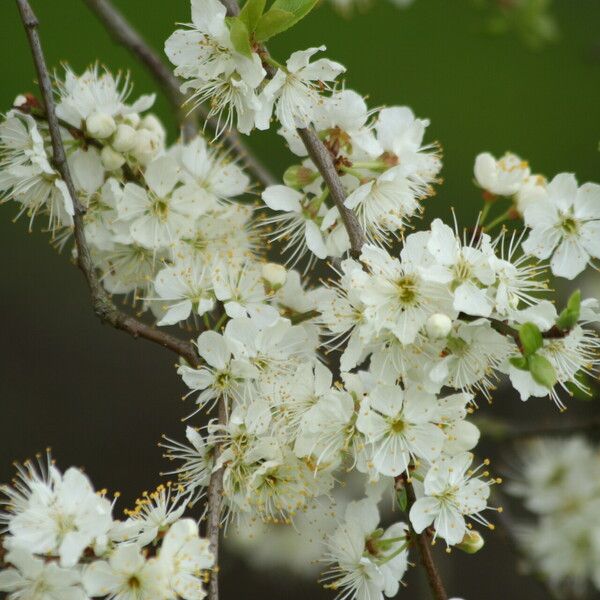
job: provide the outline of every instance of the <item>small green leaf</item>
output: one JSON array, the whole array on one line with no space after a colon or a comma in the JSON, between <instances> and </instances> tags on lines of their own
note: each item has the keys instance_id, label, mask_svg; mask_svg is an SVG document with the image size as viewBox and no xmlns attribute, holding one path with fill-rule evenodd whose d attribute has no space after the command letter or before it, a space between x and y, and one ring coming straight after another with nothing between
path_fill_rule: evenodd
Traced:
<instances>
[{"instance_id":1,"label":"small green leaf","mask_svg":"<svg viewBox=\"0 0 600 600\"><path fill-rule=\"evenodd\" d=\"M538 354L533 354L527 358L528 362L529 370L534 380L539 384L549 389L553 388L557 381L557 375L555 369L548 359Z\"/></svg>"},{"instance_id":2,"label":"small green leaf","mask_svg":"<svg viewBox=\"0 0 600 600\"><path fill-rule=\"evenodd\" d=\"M246 26L247 29L250 34L254 32L259 20L263 13L266 4L266 0L247 0L240 12L239 16Z\"/></svg>"},{"instance_id":3,"label":"small green leaf","mask_svg":"<svg viewBox=\"0 0 600 600\"><path fill-rule=\"evenodd\" d=\"M542 335L538 327L532 323L529 322L522 324L519 330L519 336L521 343L524 356L529 356L533 354L542 347L543 343Z\"/></svg>"},{"instance_id":4,"label":"small green leaf","mask_svg":"<svg viewBox=\"0 0 600 600\"><path fill-rule=\"evenodd\" d=\"M258 22L254 33L257 41L263 42L293 26L296 21L295 15L291 12L280 10L272 7L269 11L262 15Z\"/></svg>"},{"instance_id":5,"label":"small green leaf","mask_svg":"<svg viewBox=\"0 0 600 600\"><path fill-rule=\"evenodd\" d=\"M526 357L520 355L518 356L513 356L509 358L509 362L515 367L518 369L528 371L528 362Z\"/></svg>"},{"instance_id":6,"label":"small green leaf","mask_svg":"<svg viewBox=\"0 0 600 600\"><path fill-rule=\"evenodd\" d=\"M239 16L235 17L228 17L227 22L229 26L230 35L232 43L236 51L245 56L251 57L252 53L252 49L250 44L249 33L245 23Z\"/></svg>"},{"instance_id":7,"label":"small green leaf","mask_svg":"<svg viewBox=\"0 0 600 600\"><path fill-rule=\"evenodd\" d=\"M567 331L571 329L576 325L578 320L579 320L581 307L581 294L580 290L576 290L570 297L567 303L567 307L561 312L556 322L556 326L563 331Z\"/></svg>"},{"instance_id":8,"label":"small green leaf","mask_svg":"<svg viewBox=\"0 0 600 600\"><path fill-rule=\"evenodd\" d=\"M255 33L256 39L261 42L266 41L272 37L290 28L307 15L314 7L318 0L276 0L267 12L261 16L256 26Z\"/></svg>"},{"instance_id":9,"label":"small green leaf","mask_svg":"<svg viewBox=\"0 0 600 600\"><path fill-rule=\"evenodd\" d=\"M396 495L397 502L399 507L401 511L406 512L408 501L407 492L405 487L400 488L402 489L397 490Z\"/></svg>"}]
</instances>

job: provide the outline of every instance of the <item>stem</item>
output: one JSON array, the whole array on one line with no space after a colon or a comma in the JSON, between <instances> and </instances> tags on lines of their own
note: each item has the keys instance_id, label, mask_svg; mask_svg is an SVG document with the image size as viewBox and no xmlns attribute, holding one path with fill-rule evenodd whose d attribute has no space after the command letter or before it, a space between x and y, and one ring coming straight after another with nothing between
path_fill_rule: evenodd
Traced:
<instances>
[{"instance_id":1,"label":"stem","mask_svg":"<svg viewBox=\"0 0 600 600\"><path fill-rule=\"evenodd\" d=\"M74 206L74 235L77 252L77 263L85 277L91 294L94 311L103 323L107 323L118 329L125 331L135 338L141 337L158 344L174 352L185 359L192 366L199 366L199 358L192 344L150 326L118 310L102 286L94 266L84 232L84 221L85 209L79 201L70 173L60 132L60 126L56 114L52 86L38 32L38 21L27 0L16 0L31 49L46 113L53 151L52 162L67 186Z\"/></svg>"},{"instance_id":2,"label":"stem","mask_svg":"<svg viewBox=\"0 0 600 600\"><path fill-rule=\"evenodd\" d=\"M484 228L487 233L510 218L512 212L512 208L503 213L495 219L488 225Z\"/></svg>"},{"instance_id":3,"label":"stem","mask_svg":"<svg viewBox=\"0 0 600 600\"><path fill-rule=\"evenodd\" d=\"M426 529L422 533L418 534L414 531L409 521L411 535L419 552L421 563L426 573L432 597L436 600L448 600L448 596L434 561L431 549L431 545L430 536ZM405 484L408 499L407 512L409 512L412 505L416 502L416 498L413 486L410 482L406 481Z\"/></svg>"},{"instance_id":4,"label":"stem","mask_svg":"<svg viewBox=\"0 0 600 600\"><path fill-rule=\"evenodd\" d=\"M210 544L210 548L215 558L215 563L209 585L208 596L209 600L219 600L219 583L218 579L219 565L219 546L221 515L221 508L223 492L223 467L212 472L208 488L208 505L207 528L207 534ZM218 404L218 419L220 424L225 424L227 419L227 409L224 398L220 397ZM221 452L220 446L216 446L214 460L217 461Z\"/></svg>"},{"instance_id":5,"label":"stem","mask_svg":"<svg viewBox=\"0 0 600 600\"><path fill-rule=\"evenodd\" d=\"M485 202L482 210L480 214L479 227L483 228L486 220L489 214L492 204L491 202Z\"/></svg>"},{"instance_id":6,"label":"stem","mask_svg":"<svg viewBox=\"0 0 600 600\"><path fill-rule=\"evenodd\" d=\"M174 111L182 125L184 141L190 141L197 133L197 119L195 113L199 112L206 121L208 111L203 107L188 112L184 107L187 98L180 90L180 82L172 71L127 20L112 4L110 0L83 0L103 24L111 36L119 43L129 50L140 62L144 64L157 83L164 91ZM238 156L242 159L243 164L254 177L265 186L273 185L278 181L255 155L249 150L236 131L227 131L224 136L227 146ZM216 128L216 121L208 119L207 124L214 132Z\"/></svg>"}]
</instances>

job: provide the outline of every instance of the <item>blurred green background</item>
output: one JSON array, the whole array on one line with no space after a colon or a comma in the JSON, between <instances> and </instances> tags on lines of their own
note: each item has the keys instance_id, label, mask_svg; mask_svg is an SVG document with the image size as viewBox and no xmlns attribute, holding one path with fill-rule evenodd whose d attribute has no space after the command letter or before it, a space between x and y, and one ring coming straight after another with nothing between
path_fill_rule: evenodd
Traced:
<instances>
[{"instance_id":1,"label":"blurred green background","mask_svg":"<svg viewBox=\"0 0 600 600\"><path fill-rule=\"evenodd\" d=\"M485 34L484 15L470 0L418 0L404 11L380 1L367 12L345 20L324 5L292 31L272 41L271 49L277 58L285 58L291 51L326 43L328 56L348 66L347 85L368 96L370 106L409 104L418 116L432 119L427 141L439 140L444 150L444 184L428 203L427 219L448 215L452 205L465 225L474 220L481 197L471 180L474 156L485 149L498 154L510 149L530 161L533 170L551 176L560 171L575 171L580 181L600 180L600 2L596 0L556 0L552 7L560 29L560 40L535 52L513 35L496 37ZM12 477L11 462L51 445L60 465L85 465L97 486L122 490L126 503L159 482L158 471L166 468L156 444L162 433L181 439L183 430L179 421L190 409L177 399L184 392L173 367L174 359L161 350L99 325L92 315L83 280L70 263L67 252L60 256L49 247L44 233L28 234L25 219L13 224L14 209L7 205L0 209L0 244L2 360L0 364L0 481ZM33 0L49 65L57 66L67 60L78 71L97 58L113 69L129 69L135 82L134 96L154 90L151 79L126 51L116 46L80 0ZM489 548L476 557L440 556L452 594L468 599L547 598L531 581L515 575L515 561L501 533L489 535ZM32 63L13 1L0 2L3 59L0 74L0 110L7 110L18 93L35 90ZM226 600L242 590L246 598L320 598L318 585L289 579L284 573L253 575L236 559L228 556L223 567ZM183 0L116 0L117 4L158 50L177 22L189 21L189 3ZM289 154L275 134L259 132L249 142L278 175L289 163ZM557 418L552 403L527 403L502 398L492 409L536 420ZM399 597L428 598L412 569L408 589ZM159 95L156 110L170 125L171 139L176 135L165 100Z\"/></svg>"}]
</instances>

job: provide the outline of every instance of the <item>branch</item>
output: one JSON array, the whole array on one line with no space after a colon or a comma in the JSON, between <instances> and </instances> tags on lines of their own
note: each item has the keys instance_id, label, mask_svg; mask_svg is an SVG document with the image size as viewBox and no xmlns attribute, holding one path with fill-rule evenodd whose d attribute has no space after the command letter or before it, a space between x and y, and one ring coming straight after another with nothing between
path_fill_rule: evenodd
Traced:
<instances>
[{"instance_id":1,"label":"branch","mask_svg":"<svg viewBox=\"0 0 600 600\"><path fill-rule=\"evenodd\" d=\"M187 342L152 327L118 310L102 286L93 263L84 230L84 221L85 209L79 200L70 173L60 132L60 125L56 115L52 86L45 60L38 31L38 21L27 0L16 0L23 24L25 28L31 49L45 108L53 149L53 164L66 184L74 206L74 235L77 252L77 263L85 277L91 294L94 311L103 323L107 323L118 329L125 331L136 338L142 337L169 349L185 359L193 366L199 365L199 359L192 342Z\"/></svg>"},{"instance_id":2,"label":"branch","mask_svg":"<svg viewBox=\"0 0 600 600\"><path fill-rule=\"evenodd\" d=\"M320 139L312 126L304 128L298 128L297 132L304 144L310 157L319 171L329 189L332 198L340 213L341 218L350 240L352 257L358 258L366 239L357 217L355 213L344 205L346 198L342 182L333 161L333 157ZM239 6L236 0L221 0L222 4L226 7L228 16L235 16L239 14ZM263 61L263 65L269 77L273 77L277 70L270 64ZM269 54L265 46L259 45L259 54L267 58Z\"/></svg>"},{"instance_id":3,"label":"branch","mask_svg":"<svg viewBox=\"0 0 600 600\"><path fill-rule=\"evenodd\" d=\"M434 561L431 549L431 544L430 535L426 529L418 535L415 531L409 521L409 526L411 535L416 545L420 555L420 561L426 573L432 597L436 600L448 600L448 596L441 578ZM412 483L405 481L404 483L407 494L407 514L416 501L416 497Z\"/></svg>"},{"instance_id":4,"label":"branch","mask_svg":"<svg viewBox=\"0 0 600 600\"><path fill-rule=\"evenodd\" d=\"M221 514L221 508L223 492L223 468L219 468L211 474L208 490L207 536L210 543L210 548L215 558L215 565L212 572L209 585L209 600L219 600L219 583L218 579L219 565L219 545ZM218 418L220 424L225 424L227 420L225 400L220 398L218 404ZM218 460L221 450L220 446L216 446L214 458L215 462Z\"/></svg>"},{"instance_id":5,"label":"branch","mask_svg":"<svg viewBox=\"0 0 600 600\"><path fill-rule=\"evenodd\" d=\"M201 106L194 110L188 112L184 107L189 98L180 91L180 82L170 68L148 44L139 33L113 5L110 0L83 0L103 24L113 39L129 50L140 62L144 64L157 83L164 91L174 111L182 125L184 140L189 141L197 134L197 121L195 113L200 113L206 121L208 112ZM224 134L224 138L229 149L241 158L248 171L252 173L257 180L265 186L272 185L278 181L254 154L249 149L240 138L239 134L234 131L229 131ZM212 119L206 122L214 132L216 124Z\"/></svg>"}]
</instances>

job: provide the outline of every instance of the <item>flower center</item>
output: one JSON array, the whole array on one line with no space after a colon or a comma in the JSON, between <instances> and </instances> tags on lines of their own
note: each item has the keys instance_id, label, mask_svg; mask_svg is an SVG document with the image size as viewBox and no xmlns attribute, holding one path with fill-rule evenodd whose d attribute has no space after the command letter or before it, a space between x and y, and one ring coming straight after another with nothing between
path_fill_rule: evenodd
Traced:
<instances>
[{"instance_id":1,"label":"flower center","mask_svg":"<svg viewBox=\"0 0 600 600\"><path fill-rule=\"evenodd\" d=\"M157 198L154 202L152 206L152 213L161 220L164 221L167 219L169 211L169 206L167 201L163 199Z\"/></svg>"},{"instance_id":2,"label":"flower center","mask_svg":"<svg viewBox=\"0 0 600 600\"><path fill-rule=\"evenodd\" d=\"M572 235L577 233L578 229L578 224L576 220L571 216L567 216L562 219L561 225L563 232L567 235Z\"/></svg>"},{"instance_id":3,"label":"flower center","mask_svg":"<svg viewBox=\"0 0 600 600\"><path fill-rule=\"evenodd\" d=\"M407 275L396 281L396 286L400 303L406 305L411 305L415 303L417 297L416 288L416 281L414 277Z\"/></svg>"}]
</instances>

